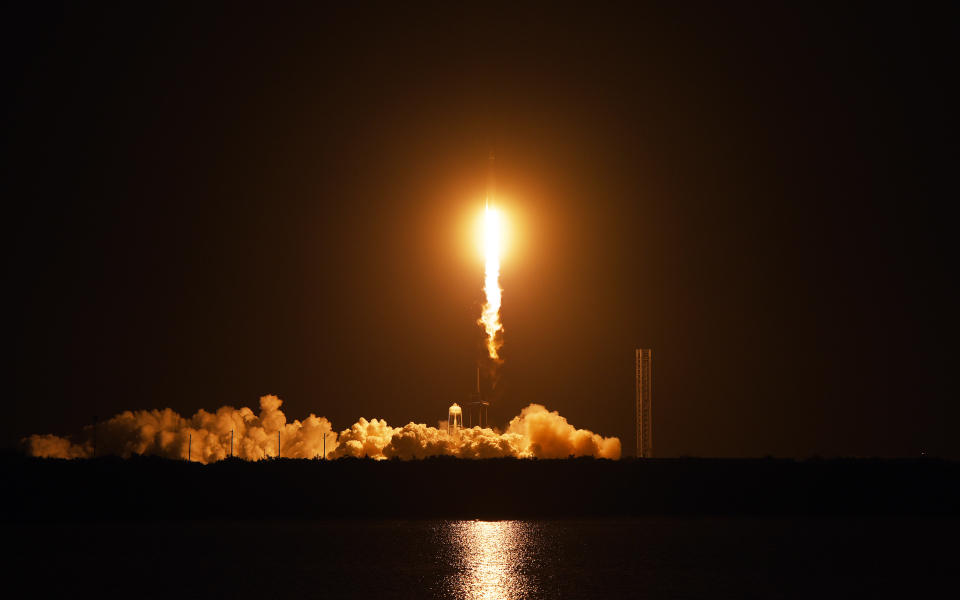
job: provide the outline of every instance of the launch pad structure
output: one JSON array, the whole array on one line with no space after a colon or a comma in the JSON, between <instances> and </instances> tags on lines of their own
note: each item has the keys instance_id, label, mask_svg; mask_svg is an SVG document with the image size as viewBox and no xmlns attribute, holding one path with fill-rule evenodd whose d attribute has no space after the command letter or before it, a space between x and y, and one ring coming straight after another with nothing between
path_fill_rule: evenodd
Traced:
<instances>
[{"instance_id":1,"label":"launch pad structure","mask_svg":"<svg viewBox=\"0 0 960 600\"><path fill-rule=\"evenodd\" d=\"M484 400L481 393L480 380L480 368L477 366L476 385L476 390L469 395L468 400L465 405L466 411L466 417L464 425L470 428L477 426L484 428L489 427L489 402Z\"/></svg>"},{"instance_id":2,"label":"launch pad structure","mask_svg":"<svg viewBox=\"0 0 960 600\"><path fill-rule=\"evenodd\" d=\"M477 373L476 390L469 394L467 402L462 407L456 403L450 406L448 413L447 432L451 435L460 435L456 432L465 427L470 428L477 426L484 428L489 427L489 418L488 414L489 402L482 399L480 383L480 371L478 366Z\"/></svg>"},{"instance_id":3,"label":"launch pad structure","mask_svg":"<svg viewBox=\"0 0 960 600\"><path fill-rule=\"evenodd\" d=\"M652 349L636 349L636 458L649 458L653 457L652 442Z\"/></svg>"}]
</instances>

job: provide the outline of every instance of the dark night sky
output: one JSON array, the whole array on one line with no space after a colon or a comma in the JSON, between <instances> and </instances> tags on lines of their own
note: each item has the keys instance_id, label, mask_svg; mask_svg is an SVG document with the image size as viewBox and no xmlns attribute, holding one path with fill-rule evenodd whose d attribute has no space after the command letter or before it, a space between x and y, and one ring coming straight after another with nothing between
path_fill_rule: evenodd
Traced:
<instances>
[{"instance_id":1,"label":"dark night sky","mask_svg":"<svg viewBox=\"0 0 960 600\"><path fill-rule=\"evenodd\" d=\"M367 9L270 10L202 6L70 6L6 9L4 119L8 345L13 351L13 390L7 392L2 442L10 447L28 433L75 433L94 416L167 405L184 414L225 404L256 406L260 394L278 394L290 419L316 412L344 429L361 416L434 423L469 392L482 341L477 325L483 265L465 229L483 196L488 151L496 149L498 186L516 233L503 267L505 342L501 395L490 416L501 425L529 402L541 402L581 427L621 437L629 454L633 447L633 348L652 347L655 359L655 451L660 456L960 455L956 436L954 246L945 208L956 198L954 104L946 92L956 20L923 8L768 6L582 7Z\"/></svg>"}]
</instances>

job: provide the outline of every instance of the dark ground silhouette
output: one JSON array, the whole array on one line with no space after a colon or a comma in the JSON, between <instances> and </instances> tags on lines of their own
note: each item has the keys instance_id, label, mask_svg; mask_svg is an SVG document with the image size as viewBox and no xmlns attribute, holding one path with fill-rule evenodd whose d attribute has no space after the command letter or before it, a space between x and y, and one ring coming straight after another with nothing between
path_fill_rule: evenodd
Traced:
<instances>
[{"instance_id":1,"label":"dark ground silhouette","mask_svg":"<svg viewBox=\"0 0 960 600\"><path fill-rule=\"evenodd\" d=\"M250 462L234 459L208 465L148 457L77 460L38 459L9 454L2 459L6 518L15 520L326 519L345 517L370 518L581 518L662 515L870 515L957 516L960 510L960 463L935 459L701 459L695 458L609 461L579 458L563 460L463 460L444 458L410 461L381 461L346 459L334 461L285 459Z\"/></svg>"}]
</instances>

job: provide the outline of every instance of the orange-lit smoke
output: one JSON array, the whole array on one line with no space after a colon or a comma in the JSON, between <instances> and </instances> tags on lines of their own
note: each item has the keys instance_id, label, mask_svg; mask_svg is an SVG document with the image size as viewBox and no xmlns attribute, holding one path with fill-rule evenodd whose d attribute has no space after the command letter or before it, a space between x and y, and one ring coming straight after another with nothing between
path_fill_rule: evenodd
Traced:
<instances>
[{"instance_id":1,"label":"orange-lit smoke","mask_svg":"<svg viewBox=\"0 0 960 600\"><path fill-rule=\"evenodd\" d=\"M542 405L532 403L511 420L505 432L499 432L493 429L476 427L457 430L452 434L446 430L412 422L402 427L392 428L385 421L361 419L349 429L341 433L338 447L333 456L338 457L350 456L383 459L393 458L410 459L444 455L466 458L516 457L521 458L565 458L571 456L591 456L599 458L619 459L621 454L620 440L614 437L606 438L587 430L577 429L555 411L549 411Z\"/></svg>"},{"instance_id":2,"label":"orange-lit smoke","mask_svg":"<svg viewBox=\"0 0 960 600\"><path fill-rule=\"evenodd\" d=\"M503 327L500 321L500 314L502 290L499 283L500 259L502 250L503 226L500 213L494 208L490 209L489 200L485 209L483 228L483 241L485 260L485 275L484 290L486 298L478 324L482 325L487 336L487 347L490 358L494 360L500 360L498 352L503 343L501 334Z\"/></svg>"},{"instance_id":3,"label":"orange-lit smoke","mask_svg":"<svg viewBox=\"0 0 960 600\"><path fill-rule=\"evenodd\" d=\"M184 420L171 409L125 412L97 425L97 455L152 455L186 460L192 437L191 460L208 463L229 457L231 430L234 430L234 455L250 461L277 456L277 432L281 438L281 457L314 458L323 455L323 436L332 432L329 420L312 415L303 421L287 422L276 396L265 396L260 400L261 410L257 416L248 408L221 407L214 414L202 410ZM613 459L621 458L621 444L617 437L606 438L587 430L577 429L556 412L532 403L511 420L505 432L476 427L449 432L445 429L411 422L401 427L390 427L385 420L361 418L349 428L340 432L338 441L333 435L326 435L327 458L356 457L413 459L444 455L465 458L515 457L520 458L565 458L569 456L590 456ZM51 435L34 435L25 440L27 452L34 457L80 458L93 456L92 431L88 426L83 441L77 442Z\"/></svg>"},{"instance_id":4,"label":"orange-lit smoke","mask_svg":"<svg viewBox=\"0 0 960 600\"><path fill-rule=\"evenodd\" d=\"M189 458L195 462L208 463L229 457L233 438L233 455L250 461L277 456L279 441L281 456L295 458L314 458L324 454L324 434L326 434L326 454L331 455L337 446L329 420L311 414L308 418L288 423L284 414L279 408L282 402L277 396L267 395L260 398L260 412L258 416L249 408L220 407L215 413L200 410L190 418L183 418L171 409L126 411L96 425L96 432L88 425L81 442L72 443L67 439L51 435L33 435L25 440L27 452L34 456L61 458L77 458L94 456L94 434L96 438L96 454L129 457L133 455L150 455L179 459Z\"/></svg>"}]
</instances>

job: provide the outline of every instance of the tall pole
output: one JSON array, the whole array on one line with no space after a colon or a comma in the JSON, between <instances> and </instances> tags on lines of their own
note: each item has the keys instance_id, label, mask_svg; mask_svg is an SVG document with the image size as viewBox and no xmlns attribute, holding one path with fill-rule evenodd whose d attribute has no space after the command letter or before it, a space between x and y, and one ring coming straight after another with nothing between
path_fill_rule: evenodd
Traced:
<instances>
[{"instance_id":1,"label":"tall pole","mask_svg":"<svg viewBox=\"0 0 960 600\"><path fill-rule=\"evenodd\" d=\"M652 446L652 349L636 349L636 426L637 458L649 458L653 457Z\"/></svg>"},{"instance_id":2,"label":"tall pole","mask_svg":"<svg viewBox=\"0 0 960 600\"><path fill-rule=\"evenodd\" d=\"M192 461L191 460L192 444L192 434L188 434L188 462Z\"/></svg>"},{"instance_id":3,"label":"tall pole","mask_svg":"<svg viewBox=\"0 0 960 600\"><path fill-rule=\"evenodd\" d=\"M234 430L232 428L231 433L231 438L230 455L231 459L233 456L234 434Z\"/></svg>"},{"instance_id":4,"label":"tall pole","mask_svg":"<svg viewBox=\"0 0 960 600\"><path fill-rule=\"evenodd\" d=\"M636 381L635 392L636 402L635 400L636 418L636 458L643 458L642 443L643 440L641 430L642 422L641 373L641 349L635 349L635 375Z\"/></svg>"}]
</instances>

